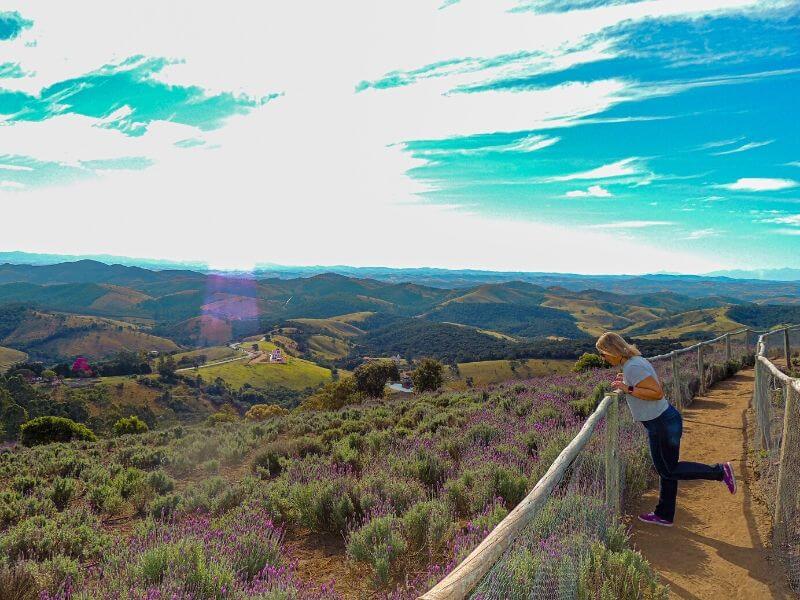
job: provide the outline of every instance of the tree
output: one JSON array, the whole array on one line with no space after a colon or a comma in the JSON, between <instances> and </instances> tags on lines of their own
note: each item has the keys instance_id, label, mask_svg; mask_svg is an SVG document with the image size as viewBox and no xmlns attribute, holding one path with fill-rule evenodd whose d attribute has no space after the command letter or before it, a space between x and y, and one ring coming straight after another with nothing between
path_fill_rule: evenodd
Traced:
<instances>
[{"instance_id":1,"label":"tree","mask_svg":"<svg viewBox=\"0 0 800 600\"><path fill-rule=\"evenodd\" d=\"M41 376L45 379L49 381L56 379L57 375L55 371L51 369L46 369L42 371Z\"/></svg>"},{"instance_id":2,"label":"tree","mask_svg":"<svg viewBox=\"0 0 800 600\"><path fill-rule=\"evenodd\" d=\"M59 442L68 442L73 440L96 441L96 435L84 425L75 422L68 418L51 416L41 416L27 422L20 428L20 440L24 446L30 446Z\"/></svg>"},{"instance_id":3,"label":"tree","mask_svg":"<svg viewBox=\"0 0 800 600\"><path fill-rule=\"evenodd\" d=\"M278 416L282 416L288 414L288 410L277 405L271 404L255 404L249 409L245 415L245 419L258 422L264 421Z\"/></svg>"},{"instance_id":4,"label":"tree","mask_svg":"<svg viewBox=\"0 0 800 600\"><path fill-rule=\"evenodd\" d=\"M383 397L386 384L391 379L399 379L399 373L395 362L382 360L365 363L356 368L354 372L355 383L357 390L369 397L375 398L379 398Z\"/></svg>"},{"instance_id":5,"label":"tree","mask_svg":"<svg viewBox=\"0 0 800 600\"><path fill-rule=\"evenodd\" d=\"M131 415L127 418L121 418L113 425L112 430L115 436L118 436L126 434L136 434L148 432L148 425L138 417L134 415Z\"/></svg>"},{"instance_id":6,"label":"tree","mask_svg":"<svg viewBox=\"0 0 800 600\"><path fill-rule=\"evenodd\" d=\"M174 378L176 370L176 365L174 357L170 355L165 356L161 355L158 362L157 369L162 380L171 380Z\"/></svg>"},{"instance_id":7,"label":"tree","mask_svg":"<svg viewBox=\"0 0 800 600\"><path fill-rule=\"evenodd\" d=\"M363 394L357 389L356 383L354 377L345 377L336 381L330 382L324 385L322 389L305 401L302 408L311 409L336 410L344 406L358 402L363 398Z\"/></svg>"},{"instance_id":8,"label":"tree","mask_svg":"<svg viewBox=\"0 0 800 600\"><path fill-rule=\"evenodd\" d=\"M430 358L423 358L418 363L417 368L413 371L411 375L415 391L420 392L433 391L441 387L444 381L444 372L443 365L437 360Z\"/></svg>"},{"instance_id":9,"label":"tree","mask_svg":"<svg viewBox=\"0 0 800 600\"><path fill-rule=\"evenodd\" d=\"M575 372L582 372L593 369L604 368L610 366L606 362L600 355L592 353L583 353L574 365L572 370Z\"/></svg>"}]
</instances>

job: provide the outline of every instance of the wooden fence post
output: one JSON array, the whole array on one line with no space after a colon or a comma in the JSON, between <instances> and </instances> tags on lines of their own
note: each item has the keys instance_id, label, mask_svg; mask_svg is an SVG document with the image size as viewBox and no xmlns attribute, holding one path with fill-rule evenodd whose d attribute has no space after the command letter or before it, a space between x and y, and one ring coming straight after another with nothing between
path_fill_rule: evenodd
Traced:
<instances>
[{"instance_id":1,"label":"wooden fence post","mask_svg":"<svg viewBox=\"0 0 800 600\"><path fill-rule=\"evenodd\" d=\"M793 469L796 473L800 434L796 412L798 408L798 394L790 382L784 384L785 403L782 441L780 449L780 454L773 525L774 541L774 547L779 550L786 541L786 530L794 521L796 509L797 483L792 475Z\"/></svg>"},{"instance_id":2,"label":"wooden fence post","mask_svg":"<svg viewBox=\"0 0 800 600\"><path fill-rule=\"evenodd\" d=\"M672 385L673 403L679 411L683 409L683 403L681 391L679 370L678 363L678 356L676 351L671 352L672 376Z\"/></svg>"},{"instance_id":3,"label":"wooden fence post","mask_svg":"<svg viewBox=\"0 0 800 600\"><path fill-rule=\"evenodd\" d=\"M755 385L757 422L760 430L760 445L762 449L769 450L771 441L769 405L771 400L768 397L770 393L769 388L769 375L768 368L756 357L756 378Z\"/></svg>"},{"instance_id":4,"label":"wooden fence post","mask_svg":"<svg viewBox=\"0 0 800 600\"><path fill-rule=\"evenodd\" d=\"M605 487L606 505L612 515L617 518L621 513L620 475L619 438L620 425L619 420L619 395L615 394L612 401L609 405L606 415L605 460Z\"/></svg>"},{"instance_id":5,"label":"wooden fence post","mask_svg":"<svg viewBox=\"0 0 800 600\"><path fill-rule=\"evenodd\" d=\"M704 370L704 361L703 350L704 346L702 344L698 346L697 362L698 374L700 382L699 389L699 393L703 394L706 390Z\"/></svg>"},{"instance_id":6,"label":"wooden fence post","mask_svg":"<svg viewBox=\"0 0 800 600\"><path fill-rule=\"evenodd\" d=\"M791 372L791 353L790 344L789 329L788 327L784 329L784 350L786 363L787 373Z\"/></svg>"},{"instance_id":7,"label":"wooden fence post","mask_svg":"<svg viewBox=\"0 0 800 600\"><path fill-rule=\"evenodd\" d=\"M725 333L725 356L726 362L731 361L732 357L732 351L731 344L730 333Z\"/></svg>"}]
</instances>

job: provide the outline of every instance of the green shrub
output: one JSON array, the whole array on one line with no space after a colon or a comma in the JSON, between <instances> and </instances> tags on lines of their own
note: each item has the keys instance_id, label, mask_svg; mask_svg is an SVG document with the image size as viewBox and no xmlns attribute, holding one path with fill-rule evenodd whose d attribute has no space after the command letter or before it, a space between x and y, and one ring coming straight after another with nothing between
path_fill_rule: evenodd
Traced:
<instances>
[{"instance_id":1,"label":"green shrub","mask_svg":"<svg viewBox=\"0 0 800 600\"><path fill-rule=\"evenodd\" d=\"M154 518L161 519L165 519L177 511L183 500L182 495L175 493L158 497L150 503L150 513Z\"/></svg>"},{"instance_id":2,"label":"green shrub","mask_svg":"<svg viewBox=\"0 0 800 600\"><path fill-rule=\"evenodd\" d=\"M84 425L75 422L68 418L51 416L41 416L33 419L23 424L20 430L20 442L26 446L31 446L56 442L68 442L73 440L96 441L96 435Z\"/></svg>"},{"instance_id":3,"label":"green shrub","mask_svg":"<svg viewBox=\"0 0 800 600\"><path fill-rule=\"evenodd\" d=\"M377 580L381 584L386 584L389 579L392 567L396 560L405 554L407 546L400 532L401 524L395 516L390 515L374 518L355 531L350 534L347 543L347 554L356 561L367 563L372 568Z\"/></svg>"},{"instance_id":4,"label":"green shrub","mask_svg":"<svg viewBox=\"0 0 800 600\"><path fill-rule=\"evenodd\" d=\"M530 424L540 424L544 425L550 421L555 421L562 426L564 422L564 416L560 410L552 404L544 404L530 413L526 420Z\"/></svg>"},{"instance_id":5,"label":"green shrub","mask_svg":"<svg viewBox=\"0 0 800 600\"><path fill-rule=\"evenodd\" d=\"M49 496L58 510L61 511L67 506L74 494L75 488L75 479L57 477L53 481Z\"/></svg>"},{"instance_id":6,"label":"green shrub","mask_svg":"<svg viewBox=\"0 0 800 600\"><path fill-rule=\"evenodd\" d=\"M215 426L220 424L231 423L237 421L237 415L231 412L225 411L221 411L212 414L207 417L205 423L210 426Z\"/></svg>"},{"instance_id":7,"label":"green shrub","mask_svg":"<svg viewBox=\"0 0 800 600\"><path fill-rule=\"evenodd\" d=\"M591 548L587 558L581 566L578 583L577 596L578 600L593 600L597 598L601 600L666 600L669 596L668 588L661 585L649 564L638 552L628 549L613 551L596 542Z\"/></svg>"},{"instance_id":8,"label":"green shrub","mask_svg":"<svg viewBox=\"0 0 800 600\"><path fill-rule=\"evenodd\" d=\"M605 368L610 365L598 354L590 353L584 353L579 358L574 365L572 370L575 372L582 372L593 369Z\"/></svg>"},{"instance_id":9,"label":"green shrub","mask_svg":"<svg viewBox=\"0 0 800 600\"><path fill-rule=\"evenodd\" d=\"M113 433L115 436L119 436L127 434L139 434L147 432L149 428L146 423L134 415L132 415L126 418L122 418L115 422L112 428Z\"/></svg>"},{"instance_id":10,"label":"green shrub","mask_svg":"<svg viewBox=\"0 0 800 600\"><path fill-rule=\"evenodd\" d=\"M410 550L415 551L426 549L431 557L437 555L447 544L452 524L452 514L447 504L439 500L431 500L414 504L401 518L401 530Z\"/></svg>"},{"instance_id":11,"label":"green shrub","mask_svg":"<svg viewBox=\"0 0 800 600\"><path fill-rule=\"evenodd\" d=\"M499 465L494 470L492 474L492 491L494 496L502 498L508 507L514 507L527 495L528 481L526 477L505 466Z\"/></svg>"},{"instance_id":12,"label":"green shrub","mask_svg":"<svg viewBox=\"0 0 800 600\"><path fill-rule=\"evenodd\" d=\"M175 485L175 480L162 470L157 470L149 473L146 478L147 483L158 495L163 495L173 490Z\"/></svg>"}]
</instances>

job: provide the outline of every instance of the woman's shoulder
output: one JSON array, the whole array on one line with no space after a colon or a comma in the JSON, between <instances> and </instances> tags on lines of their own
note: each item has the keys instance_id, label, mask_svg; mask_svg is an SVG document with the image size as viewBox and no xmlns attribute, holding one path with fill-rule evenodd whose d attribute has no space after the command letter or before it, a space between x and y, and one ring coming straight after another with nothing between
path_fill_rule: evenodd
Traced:
<instances>
[{"instance_id":1,"label":"woman's shoulder","mask_svg":"<svg viewBox=\"0 0 800 600\"><path fill-rule=\"evenodd\" d=\"M629 368L635 366L651 366L650 362L647 359L640 355L636 355L626 360L623 366L623 371L627 367Z\"/></svg>"}]
</instances>

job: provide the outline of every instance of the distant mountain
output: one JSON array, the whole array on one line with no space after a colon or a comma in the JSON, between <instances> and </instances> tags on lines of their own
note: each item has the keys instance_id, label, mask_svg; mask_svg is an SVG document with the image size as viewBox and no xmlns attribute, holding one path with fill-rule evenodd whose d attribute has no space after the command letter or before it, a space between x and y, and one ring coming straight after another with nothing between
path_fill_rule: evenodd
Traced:
<instances>
[{"instance_id":1,"label":"distant mountain","mask_svg":"<svg viewBox=\"0 0 800 600\"><path fill-rule=\"evenodd\" d=\"M739 326L740 321L728 315L729 308L739 305L778 305L800 307L800 281L773 281L687 275L657 274L641 276L588 276L569 274L528 273L507 281L509 274L468 271L375 269L380 278L363 276L370 269L358 269L359 276L328 272L290 278L204 272L182 269L155 269L83 259L52 264L0 264L0 306L17 303L42 314L80 317L81 340L94 340L89 344L54 343L40 347L18 336L0 342L5 346L45 356L76 350L96 356L119 347L163 349L162 340L193 346L218 344L267 331L294 321L303 324L304 333L295 341L333 357L357 345L367 352L395 345L410 352L419 343L417 352L436 349L436 356L454 357L446 348L449 335L459 357L501 355L514 343L552 338L578 340L590 338L610 329L641 337L698 337ZM328 332L312 330L310 320L322 321L350 314L368 315L362 339L342 339ZM412 275L418 279L401 281L401 274ZM47 323L67 323L60 317ZM474 277L474 285L462 285ZM379 336L376 329L387 327Z\"/></svg>"},{"instance_id":2,"label":"distant mountain","mask_svg":"<svg viewBox=\"0 0 800 600\"><path fill-rule=\"evenodd\" d=\"M781 268L777 269L716 271L706 274L709 276L719 276L743 279L781 281L800 281L800 269L786 268Z\"/></svg>"}]
</instances>

